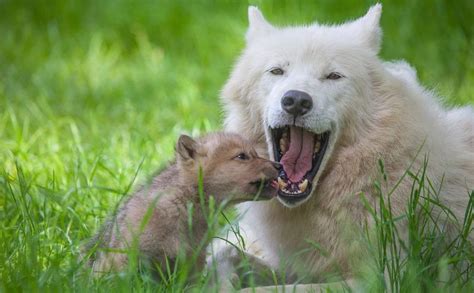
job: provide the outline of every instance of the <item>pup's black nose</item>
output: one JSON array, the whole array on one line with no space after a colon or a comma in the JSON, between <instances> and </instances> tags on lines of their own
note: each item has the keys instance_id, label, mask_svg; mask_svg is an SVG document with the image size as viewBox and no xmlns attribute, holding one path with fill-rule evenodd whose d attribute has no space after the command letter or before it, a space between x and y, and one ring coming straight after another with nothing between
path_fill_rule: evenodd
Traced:
<instances>
[{"instance_id":1,"label":"pup's black nose","mask_svg":"<svg viewBox=\"0 0 474 293\"><path fill-rule=\"evenodd\" d=\"M295 116L301 116L305 114L311 110L313 106L313 102L311 96L304 92L296 90L290 90L283 95L281 102L282 107L286 112Z\"/></svg>"}]
</instances>

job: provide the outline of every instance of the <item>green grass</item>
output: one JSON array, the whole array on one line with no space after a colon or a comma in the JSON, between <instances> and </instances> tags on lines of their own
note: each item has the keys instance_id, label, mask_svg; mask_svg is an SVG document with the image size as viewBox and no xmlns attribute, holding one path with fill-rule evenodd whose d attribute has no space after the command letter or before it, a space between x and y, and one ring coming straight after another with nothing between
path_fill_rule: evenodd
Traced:
<instances>
[{"instance_id":1,"label":"green grass","mask_svg":"<svg viewBox=\"0 0 474 293\"><path fill-rule=\"evenodd\" d=\"M460 222L449 208L440 201L440 192L432 183L426 172L430 165L426 156L423 165L419 170L408 169L399 180L400 183L404 178L410 178L413 182L405 213L396 217L392 212L391 196L396 189L398 184L387 189L387 178L382 161L380 161L380 170L383 180L374 183L379 200L378 206L371 206L368 199L362 194L362 200L375 222L374 229L366 229L365 234L361 241L367 250L368 258L363 261L367 266L360 270L360 279L364 280L363 285L364 291L378 292L387 290L393 292L470 292L474 290L474 250L468 239L468 234L472 232L474 221L474 190L467 194L469 198L464 221ZM449 236L445 234L447 225L459 225L459 233ZM404 235L399 227L406 227L409 235Z\"/></svg>"},{"instance_id":2,"label":"green grass","mask_svg":"<svg viewBox=\"0 0 474 293\"><path fill-rule=\"evenodd\" d=\"M123 290L161 290L182 288L185 283L180 277L166 284L156 284L145 274L130 273L94 280L77 263L79 245L94 233L122 198L173 157L173 146L179 134L185 132L195 135L220 128L222 116L218 100L219 90L227 78L233 62L244 45L247 2L227 1L0 1L0 291ZM384 40L381 56L387 59L406 59L417 68L421 81L444 96L446 105L474 104L474 26L474 1L392 1L385 3L382 21ZM362 15L373 1L267 1L250 1L259 6L270 21L282 25L315 21L338 22ZM428 283L427 287L412 287L417 290L426 289L443 277L443 268L453 254L466 261L472 256L457 244L444 257L427 259L413 258L408 268L442 268L418 276L407 268L405 278L394 274L395 289L404 289L408 282ZM381 263L367 275L372 280L386 269ZM381 228L380 233L388 233L391 229ZM459 289L459 283L452 281L452 286ZM472 277L472 269L464 274Z\"/></svg>"}]
</instances>

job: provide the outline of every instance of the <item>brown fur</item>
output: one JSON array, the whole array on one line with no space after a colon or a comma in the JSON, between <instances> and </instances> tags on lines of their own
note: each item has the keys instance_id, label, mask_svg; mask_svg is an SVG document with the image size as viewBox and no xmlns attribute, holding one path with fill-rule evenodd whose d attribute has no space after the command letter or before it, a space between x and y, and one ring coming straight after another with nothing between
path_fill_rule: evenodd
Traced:
<instances>
[{"instance_id":1,"label":"brown fur","mask_svg":"<svg viewBox=\"0 0 474 293\"><path fill-rule=\"evenodd\" d=\"M194 140L187 136L181 135L176 147L177 161L154 178L149 186L144 187L129 198L111 221L105 224L103 229L91 242L90 246L98 246L96 258L93 262L94 272L104 272L123 269L128 263L127 249L137 247L141 256L158 264L165 271L167 261L174 262L180 253L189 256L201 245L208 228L203 211L199 206L200 202L198 187L200 167L203 174L203 186L205 197L213 195L218 205L227 202L233 203L255 199L256 195L262 198L270 198L277 192L270 186L262 187L261 183L277 177L276 163L259 157L250 142L235 134L223 133L216 133ZM204 263L204 252L201 248L196 265L200 268ZM190 215L188 207L192 203L194 212ZM190 216L192 220L192 225L187 224ZM239 154L245 154L244 158L238 158Z\"/></svg>"}]
</instances>

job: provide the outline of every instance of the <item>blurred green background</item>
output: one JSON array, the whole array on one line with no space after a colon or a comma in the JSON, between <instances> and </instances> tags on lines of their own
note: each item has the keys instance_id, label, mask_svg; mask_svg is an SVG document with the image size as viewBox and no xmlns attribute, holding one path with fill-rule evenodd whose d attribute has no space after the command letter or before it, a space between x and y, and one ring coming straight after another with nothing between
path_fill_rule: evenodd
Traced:
<instances>
[{"instance_id":1,"label":"blurred green background","mask_svg":"<svg viewBox=\"0 0 474 293\"><path fill-rule=\"evenodd\" d=\"M138 183L172 158L173 147L178 134L184 132L196 134L220 128L222 117L218 99L219 92L244 44L244 35L247 24L247 5L258 5L268 20L277 25L300 24L313 22L336 23L362 16L374 1L343 0L277 1L68 1L0 1L0 173L0 238L0 289L24 288L35 289L65 283L77 251L78 243L91 235L111 209L134 186L134 176L138 172ZM381 56L385 59L405 59L417 68L421 82L444 97L444 103L449 106L474 103L474 0L457 1L439 0L425 1L383 1L382 23L384 38Z\"/></svg>"}]
</instances>

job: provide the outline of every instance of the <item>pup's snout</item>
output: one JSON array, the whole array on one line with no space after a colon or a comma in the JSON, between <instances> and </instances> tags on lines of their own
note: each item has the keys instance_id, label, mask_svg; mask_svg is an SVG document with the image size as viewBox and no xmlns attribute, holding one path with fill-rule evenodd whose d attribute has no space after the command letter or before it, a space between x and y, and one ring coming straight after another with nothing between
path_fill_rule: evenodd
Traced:
<instances>
[{"instance_id":1,"label":"pup's snout","mask_svg":"<svg viewBox=\"0 0 474 293\"><path fill-rule=\"evenodd\" d=\"M282 164L278 162L263 158L258 158L263 161L265 165L264 164L264 168L266 168L280 170L280 169L282 166Z\"/></svg>"},{"instance_id":2,"label":"pup's snout","mask_svg":"<svg viewBox=\"0 0 474 293\"><path fill-rule=\"evenodd\" d=\"M271 161L272 166L276 169L279 170L282 166L282 164L278 162Z\"/></svg>"},{"instance_id":3,"label":"pup's snout","mask_svg":"<svg viewBox=\"0 0 474 293\"><path fill-rule=\"evenodd\" d=\"M311 97L308 93L301 91L295 90L291 90L286 92L283 96L281 100L281 105L284 110L288 113L296 117L301 116L307 113L311 110L313 106L313 102Z\"/></svg>"},{"instance_id":4,"label":"pup's snout","mask_svg":"<svg viewBox=\"0 0 474 293\"><path fill-rule=\"evenodd\" d=\"M278 170L280 169L281 165L280 163L268 160L266 160L263 170L263 174L264 173L266 178L269 179L275 179L278 175Z\"/></svg>"}]
</instances>

